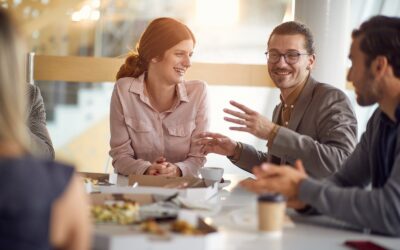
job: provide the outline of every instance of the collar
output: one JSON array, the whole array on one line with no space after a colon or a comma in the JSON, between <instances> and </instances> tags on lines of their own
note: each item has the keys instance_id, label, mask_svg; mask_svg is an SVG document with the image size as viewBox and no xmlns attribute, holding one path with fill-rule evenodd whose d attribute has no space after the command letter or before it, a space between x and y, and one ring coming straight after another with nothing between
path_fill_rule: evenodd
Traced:
<instances>
[{"instance_id":1,"label":"collar","mask_svg":"<svg viewBox=\"0 0 400 250\"><path fill-rule=\"evenodd\" d=\"M308 83L309 79L310 76L308 76L306 80L302 83L297 86L292 93L288 96L286 102L282 97L282 95L280 95L280 99L283 104L288 106L293 105L295 104L305 86Z\"/></svg>"},{"instance_id":2,"label":"collar","mask_svg":"<svg viewBox=\"0 0 400 250\"><path fill-rule=\"evenodd\" d=\"M144 77L145 73L144 73L137 78L133 78L133 80L130 86L129 91L130 92L137 94L139 94L141 97L144 96Z\"/></svg>"},{"instance_id":3,"label":"collar","mask_svg":"<svg viewBox=\"0 0 400 250\"><path fill-rule=\"evenodd\" d=\"M400 104L399 104L396 109L395 111L396 123L399 124L400 122Z\"/></svg>"},{"instance_id":4,"label":"collar","mask_svg":"<svg viewBox=\"0 0 400 250\"><path fill-rule=\"evenodd\" d=\"M382 110L381 112L381 122L390 126L395 127L399 125L400 123L400 105L396 108L395 113L396 120L395 122L388 117Z\"/></svg>"},{"instance_id":5,"label":"collar","mask_svg":"<svg viewBox=\"0 0 400 250\"><path fill-rule=\"evenodd\" d=\"M178 97L181 102L189 102L189 99L187 93L186 87L184 82L183 82L181 83L180 83L176 85L176 89Z\"/></svg>"},{"instance_id":6,"label":"collar","mask_svg":"<svg viewBox=\"0 0 400 250\"><path fill-rule=\"evenodd\" d=\"M144 93L145 87L145 80L144 82L145 77L145 73L144 73L137 78L134 78L134 79L130 86L129 91L130 92L140 95L140 99L143 101L149 98L146 95L146 98ZM176 85L176 92L180 102L189 102L189 99L187 94L187 90L184 82L183 82Z\"/></svg>"}]
</instances>

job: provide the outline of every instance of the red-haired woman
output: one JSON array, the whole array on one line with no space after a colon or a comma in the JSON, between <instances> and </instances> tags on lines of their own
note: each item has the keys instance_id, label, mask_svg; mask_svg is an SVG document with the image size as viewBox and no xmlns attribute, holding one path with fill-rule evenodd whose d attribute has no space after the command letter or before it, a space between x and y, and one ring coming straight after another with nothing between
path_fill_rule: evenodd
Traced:
<instances>
[{"instance_id":1,"label":"red-haired woman","mask_svg":"<svg viewBox=\"0 0 400 250\"><path fill-rule=\"evenodd\" d=\"M201 152L200 147L193 142L196 135L207 130L209 121L208 117L207 90L206 83L202 81L184 81L186 71L191 65L191 59L195 43L195 37L188 27L182 23L172 18L158 18L151 22L142 35L135 51L130 54L119 70L111 101L110 120L111 137L110 144L111 148L110 153L113 159L113 165L117 172L124 175L135 174L174 176L198 176L198 170L205 164L206 158Z\"/></svg>"}]
</instances>

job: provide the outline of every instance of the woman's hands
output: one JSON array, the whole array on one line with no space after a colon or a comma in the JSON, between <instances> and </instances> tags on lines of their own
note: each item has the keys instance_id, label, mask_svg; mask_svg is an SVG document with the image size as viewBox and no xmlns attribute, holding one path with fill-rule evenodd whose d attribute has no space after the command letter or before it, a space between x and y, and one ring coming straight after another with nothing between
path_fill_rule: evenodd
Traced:
<instances>
[{"instance_id":1,"label":"woman's hands","mask_svg":"<svg viewBox=\"0 0 400 250\"><path fill-rule=\"evenodd\" d=\"M182 173L179 167L173 164L174 163L167 162L165 157L158 157L146 171L144 174L147 175L166 176L182 176Z\"/></svg>"}]
</instances>

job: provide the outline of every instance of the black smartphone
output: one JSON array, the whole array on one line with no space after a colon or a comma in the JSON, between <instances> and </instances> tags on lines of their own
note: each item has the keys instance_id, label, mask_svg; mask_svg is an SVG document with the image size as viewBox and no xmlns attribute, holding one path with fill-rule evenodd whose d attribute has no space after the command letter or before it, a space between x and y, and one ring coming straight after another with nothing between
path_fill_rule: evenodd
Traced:
<instances>
[{"instance_id":1,"label":"black smartphone","mask_svg":"<svg viewBox=\"0 0 400 250\"><path fill-rule=\"evenodd\" d=\"M344 245L345 245L354 249L361 250L389 250L389 249L375 243L371 241L366 241L348 240L350 241L345 241Z\"/></svg>"}]
</instances>

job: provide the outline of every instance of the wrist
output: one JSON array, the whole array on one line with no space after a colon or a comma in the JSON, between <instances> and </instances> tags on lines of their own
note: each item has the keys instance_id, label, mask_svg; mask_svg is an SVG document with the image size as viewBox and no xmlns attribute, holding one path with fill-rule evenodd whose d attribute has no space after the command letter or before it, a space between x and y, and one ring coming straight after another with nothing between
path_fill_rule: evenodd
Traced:
<instances>
[{"instance_id":1,"label":"wrist","mask_svg":"<svg viewBox=\"0 0 400 250\"><path fill-rule=\"evenodd\" d=\"M150 167L146 167L148 168L143 172L143 175L149 175L150 173L151 168Z\"/></svg>"},{"instance_id":2,"label":"wrist","mask_svg":"<svg viewBox=\"0 0 400 250\"><path fill-rule=\"evenodd\" d=\"M300 188L302 183L306 178L307 180L307 176L305 174L304 176L300 176L296 182L296 189L295 198L298 199L300 191Z\"/></svg>"},{"instance_id":3,"label":"wrist","mask_svg":"<svg viewBox=\"0 0 400 250\"><path fill-rule=\"evenodd\" d=\"M239 142L233 141L233 148L232 146L227 155L227 157L234 158L236 153L237 153L238 143Z\"/></svg>"},{"instance_id":4,"label":"wrist","mask_svg":"<svg viewBox=\"0 0 400 250\"><path fill-rule=\"evenodd\" d=\"M309 205L302 202L300 203L302 204L297 205L299 206L293 207L296 211L297 212L301 214L307 214L311 209L312 211L312 207Z\"/></svg>"},{"instance_id":5,"label":"wrist","mask_svg":"<svg viewBox=\"0 0 400 250\"><path fill-rule=\"evenodd\" d=\"M178 166L177 168L177 175L178 177L182 177L183 175L183 174L180 168Z\"/></svg>"},{"instance_id":6,"label":"wrist","mask_svg":"<svg viewBox=\"0 0 400 250\"><path fill-rule=\"evenodd\" d=\"M182 169L181 171L180 167L174 164L175 168L176 166L175 174L178 178L179 177L183 176Z\"/></svg>"},{"instance_id":7,"label":"wrist","mask_svg":"<svg viewBox=\"0 0 400 250\"><path fill-rule=\"evenodd\" d=\"M236 162L240 160L241 152L242 154L243 145L239 142L235 142L236 146L235 147L232 155L228 156L228 160L229 159L235 163Z\"/></svg>"},{"instance_id":8,"label":"wrist","mask_svg":"<svg viewBox=\"0 0 400 250\"><path fill-rule=\"evenodd\" d=\"M266 139L268 140L267 145L269 147L271 147L276 136L280 127L280 126L274 123L272 123L273 125L272 129L269 133L269 137Z\"/></svg>"},{"instance_id":9,"label":"wrist","mask_svg":"<svg viewBox=\"0 0 400 250\"><path fill-rule=\"evenodd\" d=\"M277 125L276 124L272 122L268 122L266 128L266 137L263 139L268 140L270 140L272 136L273 138L276 133L275 134L273 133L277 131L276 130Z\"/></svg>"}]
</instances>

